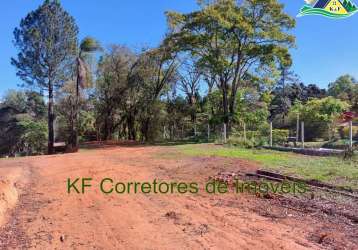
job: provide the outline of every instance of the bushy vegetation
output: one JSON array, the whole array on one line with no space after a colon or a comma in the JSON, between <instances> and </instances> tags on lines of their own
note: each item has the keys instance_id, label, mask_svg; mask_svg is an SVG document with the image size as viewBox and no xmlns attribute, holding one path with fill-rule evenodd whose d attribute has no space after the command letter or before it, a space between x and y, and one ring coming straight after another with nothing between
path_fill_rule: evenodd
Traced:
<instances>
[{"instance_id":1,"label":"bushy vegetation","mask_svg":"<svg viewBox=\"0 0 358 250\"><path fill-rule=\"evenodd\" d=\"M20 136L17 145L17 151L24 155L32 155L41 154L46 151L47 144L46 146L47 138L47 125L45 121L35 121L31 119L25 119L18 122Z\"/></svg>"},{"instance_id":2,"label":"bushy vegetation","mask_svg":"<svg viewBox=\"0 0 358 250\"><path fill-rule=\"evenodd\" d=\"M344 111L348 110L350 106L347 102L337 99L333 97L327 97L320 99L312 99L303 105L301 103L297 103L292 107L291 112L291 121L294 125L296 121L296 113L300 114L300 119L305 122L305 129L306 131L305 136L306 140L310 141L315 139L322 138L330 140L334 137L337 130L337 122Z\"/></svg>"},{"instance_id":3,"label":"bushy vegetation","mask_svg":"<svg viewBox=\"0 0 358 250\"><path fill-rule=\"evenodd\" d=\"M46 106L41 96L34 92L12 91L8 92L0 106L0 155L7 155L14 156L18 154L23 155L28 155L41 154L45 152L47 140Z\"/></svg>"},{"instance_id":4,"label":"bushy vegetation","mask_svg":"<svg viewBox=\"0 0 358 250\"><path fill-rule=\"evenodd\" d=\"M271 132L273 132L273 137L272 135L273 140L273 144L277 144L281 145L287 142L288 142L289 132L289 130L281 129L275 129Z\"/></svg>"},{"instance_id":5,"label":"bushy vegetation","mask_svg":"<svg viewBox=\"0 0 358 250\"><path fill-rule=\"evenodd\" d=\"M227 145L235 146L243 148L253 148L257 146L259 146L259 144L255 139L254 137L245 139L246 138L240 137L235 137L233 136L229 138L227 142L229 144Z\"/></svg>"}]
</instances>

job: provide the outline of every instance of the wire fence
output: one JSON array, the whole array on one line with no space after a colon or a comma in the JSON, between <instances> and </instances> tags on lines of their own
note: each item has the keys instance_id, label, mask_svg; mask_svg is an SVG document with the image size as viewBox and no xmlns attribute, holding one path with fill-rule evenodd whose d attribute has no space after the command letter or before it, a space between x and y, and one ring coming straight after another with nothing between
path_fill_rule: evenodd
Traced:
<instances>
[{"instance_id":1,"label":"wire fence","mask_svg":"<svg viewBox=\"0 0 358 250\"><path fill-rule=\"evenodd\" d=\"M323 121L297 121L296 123L286 126L280 126L270 122L264 122L261 124L253 124L249 125L243 124L232 126L225 124L216 124L202 123L194 125L192 123L188 123L180 127L170 126L163 126L163 132L162 139L167 141L188 140L194 140L204 142L214 142L220 144L230 144L247 147L266 146L273 146L293 148L336 149L344 150L348 148L354 149L358 149L358 124L352 122L340 123L335 123Z\"/></svg>"}]
</instances>

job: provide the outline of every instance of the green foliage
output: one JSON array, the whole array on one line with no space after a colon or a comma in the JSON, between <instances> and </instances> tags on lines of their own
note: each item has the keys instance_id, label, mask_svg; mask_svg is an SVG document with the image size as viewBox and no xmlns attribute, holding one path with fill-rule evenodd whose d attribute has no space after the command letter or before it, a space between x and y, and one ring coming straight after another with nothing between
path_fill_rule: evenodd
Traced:
<instances>
[{"instance_id":1,"label":"green foliage","mask_svg":"<svg viewBox=\"0 0 358 250\"><path fill-rule=\"evenodd\" d=\"M203 109L209 118L209 122L211 125L215 125L222 124L223 120L223 111L221 103L222 103L222 96L220 91L215 89L215 90L208 94L204 99L204 105Z\"/></svg>"},{"instance_id":2,"label":"green foliage","mask_svg":"<svg viewBox=\"0 0 358 250\"><path fill-rule=\"evenodd\" d=\"M73 65L77 52L77 39L78 29L73 18L63 9L59 1L46 1L34 11L32 11L20 22L20 26L14 30L14 43L19 52L16 58L12 58L11 62L17 69L17 75L30 87L48 91L48 124L49 130L48 141L48 154L54 153L53 144L55 140L54 135L54 121L55 117L54 110L54 92L64 84L71 76L71 72L73 69Z\"/></svg>"},{"instance_id":3,"label":"green foliage","mask_svg":"<svg viewBox=\"0 0 358 250\"><path fill-rule=\"evenodd\" d=\"M332 137L333 133L335 129L335 123L337 119L340 115L350 107L348 103L332 97L329 97L321 99L311 99L305 104L296 103L294 107L291 110L290 116L293 124L295 124L297 111L300 115L300 120L305 122L305 136L307 140L311 140L317 138L327 138Z\"/></svg>"},{"instance_id":4,"label":"green foliage","mask_svg":"<svg viewBox=\"0 0 358 250\"><path fill-rule=\"evenodd\" d=\"M12 60L21 79L32 87L48 91L49 146L54 141L53 124L56 109L57 139L76 146L78 135L83 140L101 139L105 140L118 139L150 141L161 139L181 139L207 140L207 124L211 129L211 139L222 137L223 122L227 124L230 145L249 148L267 144L269 140L269 121L287 117L288 111L294 127L296 122L296 114L300 112L301 120L306 122L307 139L318 137L329 137L327 133L335 130L334 122L342 111L348 109L347 100L353 108L358 110L358 89L355 79L349 76L343 76L330 85L329 93L334 97L325 98L326 92L315 85L304 86L289 68L293 62L288 50L294 46L295 39L289 32L295 25L295 20L284 12L283 5L277 0L250 0L239 2L235 0L200 1L200 9L186 14L167 12L169 32L160 46L135 52L125 46L115 45L104 51L94 38L87 37L78 44L77 37L78 30L73 18L63 9L58 1L48 0L36 10L28 14L15 31L15 45L19 51L18 57ZM46 106L41 96L32 92L12 92L7 95L0 110L0 143L3 137L10 146L3 150L12 154L20 152L27 154L38 154L43 143L34 144L34 149L28 147L35 137L29 130L40 133L41 123L46 117ZM97 66L95 87L91 84L93 76L90 67L91 52L102 52ZM273 141L276 145L287 142L288 130L273 130ZM285 120L280 127L290 128ZM206 89L203 83L208 85L208 94L203 94ZM43 133L38 136L43 140Z\"/></svg>"},{"instance_id":5,"label":"green foliage","mask_svg":"<svg viewBox=\"0 0 358 250\"><path fill-rule=\"evenodd\" d=\"M147 50L140 54L129 75L129 81L131 93L137 97L137 104L140 108L138 116L139 117L138 122L140 124L141 138L144 141L151 141L155 140L154 134L155 135L159 134L162 129L162 124L159 126L159 121L156 117L161 116L163 111L158 109L158 107L163 106L158 100L171 90L177 81L178 73L178 67L177 54L172 49L168 43L168 41L164 41L162 45L159 48Z\"/></svg>"},{"instance_id":6,"label":"green foliage","mask_svg":"<svg viewBox=\"0 0 358 250\"><path fill-rule=\"evenodd\" d=\"M306 86L302 83L300 83L298 78L292 72L284 73L286 71L283 71L283 75L281 80L274 89L272 93L273 96L272 101L270 104L270 116L276 126L287 126L286 119L291 108L297 102L306 103L309 99L316 98L322 98L326 97L326 90L320 88L314 84L310 84Z\"/></svg>"},{"instance_id":7,"label":"green foliage","mask_svg":"<svg viewBox=\"0 0 358 250\"><path fill-rule=\"evenodd\" d=\"M21 130L21 134L19 142L17 143L17 147L21 154L29 155L42 154L44 153L47 146L46 141L47 143L47 136L48 130L47 125L45 121L35 121L31 119L25 119L18 122L19 129Z\"/></svg>"},{"instance_id":8,"label":"green foliage","mask_svg":"<svg viewBox=\"0 0 358 250\"><path fill-rule=\"evenodd\" d=\"M22 91L10 90L5 95L3 99L1 106L6 107L10 107L15 109L20 113L27 113L36 118L41 119L45 118L46 114L46 106L42 96L35 92L29 91L25 91L27 92Z\"/></svg>"},{"instance_id":9,"label":"green foliage","mask_svg":"<svg viewBox=\"0 0 358 250\"><path fill-rule=\"evenodd\" d=\"M275 144L282 145L288 141L289 134L289 130L279 129L273 129L272 134L273 132L273 144Z\"/></svg>"},{"instance_id":10,"label":"green foliage","mask_svg":"<svg viewBox=\"0 0 358 250\"><path fill-rule=\"evenodd\" d=\"M141 122L148 121L150 122L142 124L141 123L142 131L143 141L154 142L158 140L158 138L162 138L164 120L166 117L166 113L164 108L165 104L161 102L157 101L155 103L151 105L150 109L148 109L144 112L142 113L142 117L139 118Z\"/></svg>"},{"instance_id":11,"label":"green foliage","mask_svg":"<svg viewBox=\"0 0 358 250\"><path fill-rule=\"evenodd\" d=\"M351 96L354 90L353 90L355 85L357 85L357 80L353 77L347 74L347 75L340 76L335 82L329 84L328 90L328 94L334 97L339 98L344 100L348 100Z\"/></svg>"},{"instance_id":12,"label":"green foliage","mask_svg":"<svg viewBox=\"0 0 358 250\"><path fill-rule=\"evenodd\" d=\"M97 127L101 132L101 138L105 140L112 139L112 136L116 129L120 124L123 118L121 116L122 112L125 111L130 121L131 126L134 126L133 121L131 120L134 110L140 100L138 94L139 86L131 82L130 75L130 71L137 59L134 53L128 48L124 46L115 45L110 47L101 58L98 65L96 87L95 86L94 101L97 122Z\"/></svg>"},{"instance_id":13,"label":"green foliage","mask_svg":"<svg viewBox=\"0 0 358 250\"><path fill-rule=\"evenodd\" d=\"M256 146L255 143L254 139L246 139L246 140L242 137L233 137L233 136L229 138L227 142L228 145L235 146L241 148L254 148Z\"/></svg>"},{"instance_id":14,"label":"green foliage","mask_svg":"<svg viewBox=\"0 0 358 250\"><path fill-rule=\"evenodd\" d=\"M11 90L9 90L5 95L3 99L2 106L8 106L13 108L22 113L22 112L26 112L27 107L26 106L27 98L25 92L21 91Z\"/></svg>"},{"instance_id":15,"label":"green foliage","mask_svg":"<svg viewBox=\"0 0 358 250\"><path fill-rule=\"evenodd\" d=\"M44 148L46 141L47 126L45 122L46 114L46 106L42 97L35 92L9 91L4 98L4 102L0 106L0 155L9 155L13 156L17 154L31 155L36 154L41 154L44 152Z\"/></svg>"},{"instance_id":16,"label":"green foliage","mask_svg":"<svg viewBox=\"0 0 358 250\"><path fill-rule=\"evenodd\" d=\"M347 75L340 76L335 82L329 84L328 92L329 94L330 95L334 97L350 103L353 111L358 111L358 83L356 79L354 77L347 74Z\"/></svg>"},{"instance_id":17,"label":"green foliage","mask_svg":"<svg viewBox=\"0 0 358 250\"><path fill-rule=\"evenodd\" d=\"M79 128L79 135L83 137L84 136L87 134L92 134L96 132L95 126L96 118L95 120L95 115L93 112L89 111L82 110L80 111Z\"/></svg>"},{"instance_id":18,"label":"green foliage","mask_svg":"<svg viewBox=\"0 0 358 250\"><path fill-rule=\"evenodd\" d=\"M63 9L61 5L53 1L48 1L43 4L37 9L31 12L20 22L20 26L14 30L14 42L19 52L17 59L12 58L12 63L17 69L17 75L26 83L30 85L34 85L39 88L48 89L49 85L55 87L59 87L63 82L67 68L75 56L77 47L77 37L78 29L73 18Z\"/></svg>"},{"instance_id":19,"label":"green foliage","mask_svg":"<svg viewBox=\"0 0 358 250\"><path fill-rule=\"evenodd\" d=\"M228 140L228 144L230 145L237 146L245 148L250 148L263 146L268 145L269 141L268 128L266 130L262 129L263 130L251 131L246 131L246 140L244 139L245 135L243 131L237 132L234 133ZM282 145L287 142L289 134L289 130L278 129L274 129L273 132L273 144L280 145Z\"/></svg>"},{"instance_id":20,"label":"green foliage","mask_svg":"<svg viewBox=\"0 0 358 250\"><path fill-rule=\"evenodd\" d=\"M264 102L262 97L258 91L254 88L243 88L238 91L236 100L237 104L237 109L234 115L234 121L239 124L240 124L242 128L244 123L247 130L259 130L264 127L268 125L267 120L269 116L268 106L266 102Z\"/></svg>"},{"instance_id":21,"label":"green foliage","mask_svg":"<svg viewBox=\"0 0 358 250\"><path fill-rule=\"evenodd\" d=\"M168 21L171 32L167 40L171 42L176 50L187 52L198 59L196 63L198 67L209 73L216 83L223 96L223 118L227 124L236 113L236 97L238 88L242 86L246 79L250 75L254 78L261 79L262 84L272 82L272 78L275 74L275 62L282 61L288 57L288 48L294 44L294 37L285 32L295 26L295 20L283 12L283 6L275 0L265 1L261 0L247 1L240 5L234 0L223 0L201 5L202 9L188 14L183 14L172 12L167 13Z\"/></svg>"},{"instance_id":22,"label":"green foliage","mask_svg":"<svg viewBox=\"0 0 358 250\"><path fill-rule=\"evenodd\" d=\"M163 125L166 121L171 125L174 123L175 117L166 117L166 111L177 112L173 108L172 104L161 101L164 95L172 89L177 79L177 64L176 56L167 45L163 43L159 48L145 50L137 55L127 47L114 45L101 57L98 68L94 102L96 110L96 125L100 132L102 139L106 140L111 139L116 131L120 139L151 141L162 138L163 132Z\"/></svg>"},{"instance_id":23,"label":"green foliage","mask_svg":"<svg viewBox=\"0 0 358 250\"><path fill-rule=\"evenodd\" d=\"M341 101L332 97L329 97L321 99L313 99L309 101L299 109L301 116L304 121L315 121L332 122L345 111L349 108L349 104L343 101Z\"/></svg>"}]
</instances>

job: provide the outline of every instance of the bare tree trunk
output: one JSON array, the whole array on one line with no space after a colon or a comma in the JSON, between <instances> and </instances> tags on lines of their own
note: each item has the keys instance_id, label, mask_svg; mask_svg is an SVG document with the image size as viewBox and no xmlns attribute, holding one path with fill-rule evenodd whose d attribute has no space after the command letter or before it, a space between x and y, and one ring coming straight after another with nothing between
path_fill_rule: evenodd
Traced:
<instances>
[{"instance_id":1,"label":"bare tree trunk","mask_svg":"<svg viewBox=\"0 0 358 250\"><path fill-rule=\"evenodd\" d=\"M130 113L127 118L128 134L129 141L130 140L136 140L136 138L135 123L133 115Z\"/></svg>"},{"instance_id":2,"label":"bare tree trunk","mask_svg":"<svg viewBox=\"0 0 358 250\"><path fill-rule=\"evenodd\" d=\"M229 123L229 113L228 106L229 106L227 93L226 84L224 83L222 84L223 96L223 105L224 119L224 123L228 125Z\"/></svg>"},{"instance_id":3,"label":"bare tree trunk","mask_svg":"<svg viewBox=\"0 0 358 250\"><path fill-rule=\"evenodd\" d=\"M104 141L108 140L110 135L110 130L109 125L110 127L109 123L109 119L110 118L106 117L104 123L104 133L103 137Z\"/></svg>"},{"instance_id":4,"label":"bare tree trunk","mask_svg":"<svg viewBox=\"0 0 358 250\"><path fill-rule=\"evenodd\" d=\"M52 83L49 83L49 92L48 111L48 154L54 154L54 140L55 142L54 133L54 109L53 104L54 106L53 88Z\"/></svg>"},{"instance_id":5,"label":"bare tree trunk","mask_svg":"<svg viewBox=\"0 0 358 250\"><path fill-rule=\"evenodd\" d=\"M145 141L149 141L150 138L149 137L150 122L151 122L149 117L145 119L144 124L143 121L141 127L142 135L142 140Z\"/></svg>"},{"instance_id":6,"label":"bare tree trunk","mask_svg":"<svg viewBox=\"0 0 358 250\"><path fill-rule=\"evenodd\" d=\"M79 95L80 95L79 91L80 83L79 84L80 78L79 73L79 69L76 70L78 71L77 73L76 92L75 108L74 121L74 125L72 143L72 148L77 150L78 146L79 122Z\"/></svg>"}]
</instances>

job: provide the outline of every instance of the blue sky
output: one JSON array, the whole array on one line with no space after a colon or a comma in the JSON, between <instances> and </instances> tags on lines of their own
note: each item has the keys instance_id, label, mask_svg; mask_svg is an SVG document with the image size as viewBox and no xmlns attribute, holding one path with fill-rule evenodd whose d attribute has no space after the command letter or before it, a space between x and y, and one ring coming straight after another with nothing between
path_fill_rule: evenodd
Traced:
<instances>
[{"instance_id":1,"label":"blue sky","mask_svg":"<svg viewBox=\"0 0 358 250\"><path fill-rule=\"evenodd\" d=\"M145 46L156 46L163 37L166 30L166 21L164 11L173 10L181 12L188 12L198 8L195 0L107 0L103 1L95 0L61 0L62 4L69 13L74 16L80 29L80 38L89 35L97 38L104 46L114 43L124 44L136 49ZM348 73L358 78L358 14L349 18L340 20L329 19L321 16L308 16L297 18L295 17L304 3L304 0L280 0L285 6L286 12L297 19L297 26L292 32L297 38L297 48L291 51L294 59L294 70L306 84L315 83L322 87L326 87L340 75ZM16 51L12 43L14 28L19 25L20 20L30 11L37 8L44 0L1 0L0 29L0 96L9 89L17 88L21 81L16 76L15 68L10 63L10 58L16 55Z\"/></svg>"}]
</instances>

